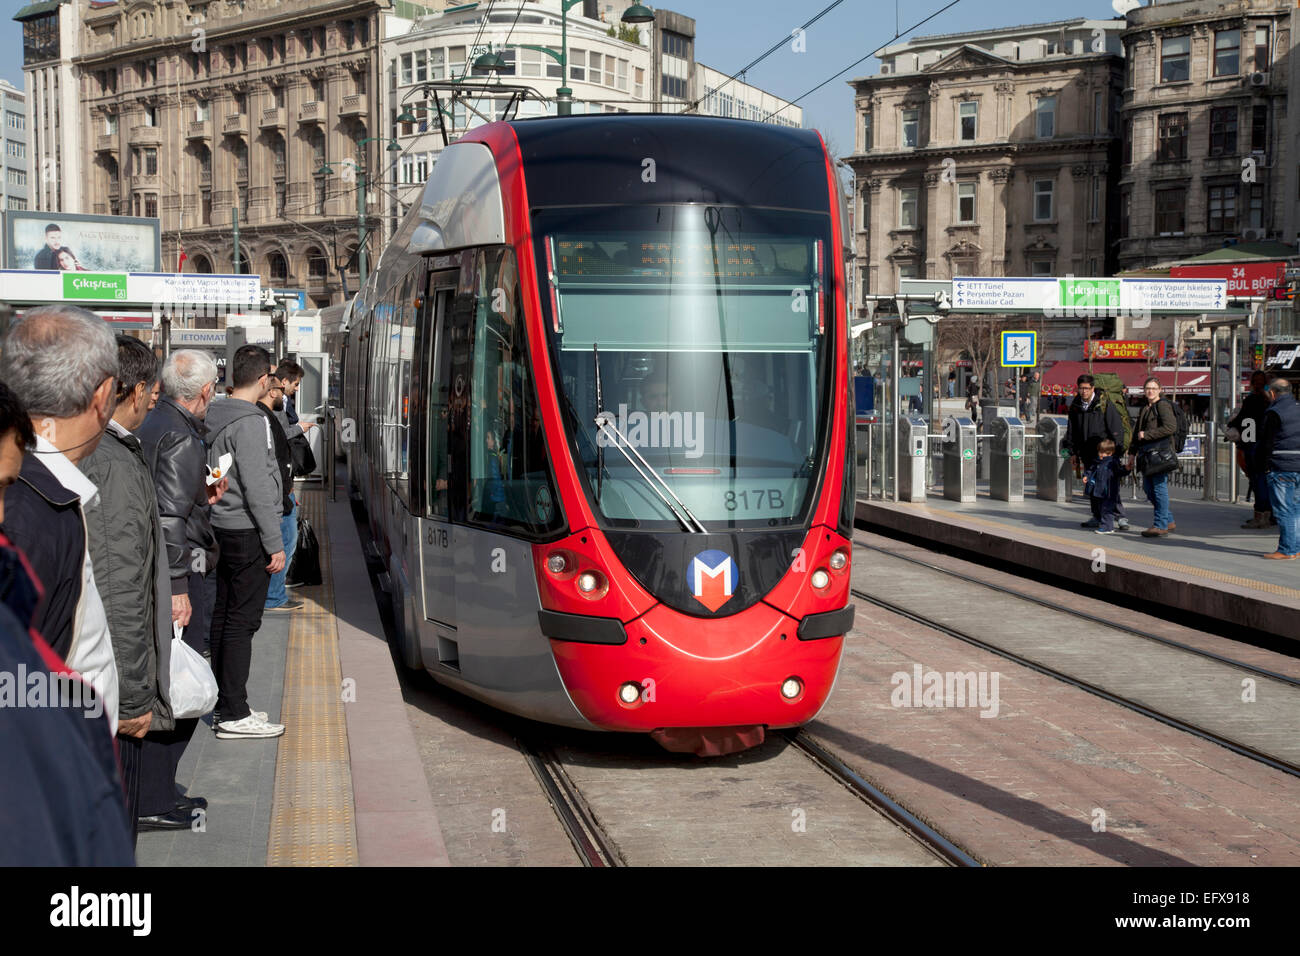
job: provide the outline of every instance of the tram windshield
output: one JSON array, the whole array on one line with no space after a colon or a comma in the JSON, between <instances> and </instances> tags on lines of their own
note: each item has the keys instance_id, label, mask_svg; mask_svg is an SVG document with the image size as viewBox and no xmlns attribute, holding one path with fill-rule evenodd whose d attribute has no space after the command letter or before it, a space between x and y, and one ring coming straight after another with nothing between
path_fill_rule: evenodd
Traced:
<instances>
[{"instance_id":1,"label":"tram windshield","mask_svg":"<svg viewBox=\"0 0 1300 956\"><path fill-rule=\"evenodd\" d=\"M815 485L829 399L829 336L834 326L824 271L830 231L827 215L764 209L691 205L534 209L542 297L570 446L586 476L589 496L606 522L615 527L659 529L688 525L676 512L687 511L707 530L782 526L802 521ZM597 413L604 411L608 425L597 427Z\"/></svg>"}]
</instances>

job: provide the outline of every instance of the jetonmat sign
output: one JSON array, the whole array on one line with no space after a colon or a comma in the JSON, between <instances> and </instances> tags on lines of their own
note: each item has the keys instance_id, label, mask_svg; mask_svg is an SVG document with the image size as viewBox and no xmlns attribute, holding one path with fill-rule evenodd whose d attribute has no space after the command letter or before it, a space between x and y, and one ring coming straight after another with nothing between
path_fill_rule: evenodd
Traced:
<instances>
[{"instance_id":1,"label":"jetonmat sign","mask_svg":"<svg viewBox=\"0 0 1300 956\"><path fill-rule=\"evenodd\" d=\"M952 279L951 312L1018 312L1041 313L1052 317L1095 314L1196 313L1223 311L1227 308L1227 281L1222 279L1106 278L1026 278L1012 277L990 278L959 277Z\"/></svg>"}]
</instances>

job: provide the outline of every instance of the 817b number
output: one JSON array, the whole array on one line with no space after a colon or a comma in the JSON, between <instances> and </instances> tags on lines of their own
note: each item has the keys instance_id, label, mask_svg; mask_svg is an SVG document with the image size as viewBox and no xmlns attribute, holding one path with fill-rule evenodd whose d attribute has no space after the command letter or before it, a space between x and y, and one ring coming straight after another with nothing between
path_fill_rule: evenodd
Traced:
<instances>
[{"instance_id":1,"label":"817b number","mask_svg":"<svg viewBox=\"0 0 1300 956\"><path fill-rule=\"evenodd\" d=\"M783 510L785 506L781 489L772 488L738 492L730 491L725 493L725 506L728 511L745 510Z\"/></svg>"}]
</instances>

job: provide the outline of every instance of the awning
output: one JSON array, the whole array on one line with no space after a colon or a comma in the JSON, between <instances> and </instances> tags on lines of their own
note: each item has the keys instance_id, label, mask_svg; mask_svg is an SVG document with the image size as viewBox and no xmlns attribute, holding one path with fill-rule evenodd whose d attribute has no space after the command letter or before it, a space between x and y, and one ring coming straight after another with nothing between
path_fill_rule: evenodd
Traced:
<instances>
[{"instance_id":1,"label":"awning","mask_svg":"<svg viewBox=\"0 0 1300 956\"><path fill-rule=\"evenodd\" d=\"M22 8L13 16L13 20L18 21L23 21L55 10L67 0L47 0L47 2L39 2L30 4Z\"/></svg>"},{"instance_id":2,"label":"awning","mask_svg":"<svg viewBox=\"0 0 1300 956\"><path fill-rule=\"evenodd\" d=\"M1094 362L1090 370L1087 362L1060 361L1044 373L1042 395L1071 396L1076 393L1076 381L1080 374L1115 373L1124 382L1128 395L1141 395L1146 377L1153 375L1159 379L1165 395L1210 395L1212 369L1208 366L1159 367L1149 370L1145 363L1124 361L1112 362Z\"/></svg>"}]
</instances>

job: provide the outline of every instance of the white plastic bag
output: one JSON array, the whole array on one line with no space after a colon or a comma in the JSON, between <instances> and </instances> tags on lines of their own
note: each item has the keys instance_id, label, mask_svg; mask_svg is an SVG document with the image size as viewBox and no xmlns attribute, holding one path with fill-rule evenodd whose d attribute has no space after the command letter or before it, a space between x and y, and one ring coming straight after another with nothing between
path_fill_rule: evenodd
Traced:
<instances>
[{"instance_id":1,"label":"white plastic bag","mask_svg":"<svg viewBox=\"0 0 1300 956\"><path fill-rule=\"evenodd\" d=\"M170 678L170 701L175 719L198 718L214 710L218 695L218 686L210 665L202 656L183 641L181 637L182 628L178 622L173 622L174 636L171 651Z\"/></svg>"}]
</instances>

